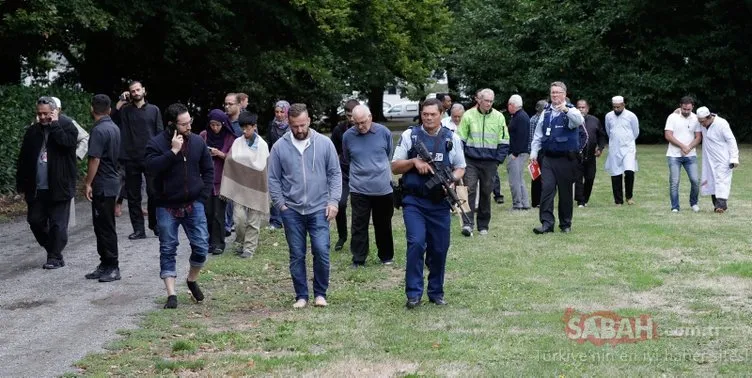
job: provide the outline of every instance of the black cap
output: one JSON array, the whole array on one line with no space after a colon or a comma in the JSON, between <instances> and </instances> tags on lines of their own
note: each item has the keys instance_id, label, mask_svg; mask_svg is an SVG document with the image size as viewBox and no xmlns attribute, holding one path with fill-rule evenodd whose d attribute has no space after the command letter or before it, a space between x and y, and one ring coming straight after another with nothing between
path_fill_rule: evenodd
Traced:
<instances>
[{"instance_id":1,"label":"black cap","mask_svg":"<svg viewBox=\"0 0 752 378\"><path fill-rule=\"evenodd\" d=\"M239 114L238 118L238 122L241 127L247 125L257 125L258 118L257 114L245 111Z\"/></svg>"}]
</instances>

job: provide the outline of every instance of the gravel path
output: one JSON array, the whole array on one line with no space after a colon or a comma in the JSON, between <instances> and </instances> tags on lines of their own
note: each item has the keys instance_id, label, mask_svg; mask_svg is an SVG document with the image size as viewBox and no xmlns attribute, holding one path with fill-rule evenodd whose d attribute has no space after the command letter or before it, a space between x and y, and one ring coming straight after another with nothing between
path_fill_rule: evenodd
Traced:
<instances>
[{"instance_id":1,"label":"gravel path","mask_svg":"<svg viewBox=\"0 0 752 378\"><path fill-rule=\"evenodd\" d=\"M100 283L95 280L85 280L84 275L94 269L99 261L91 219L91 205L85 200L76 203L77 225L69 230L69 241L63 253L66 267L50 271L41 269L47 254L36 242L24 218L0 226L0 322L0 377L40 377L57 376L75 370L72 364L89 353L103 351L106 344L118 337L116 330L135 328L144 312L161 308L166 294L159 276L158 239L152 236L144 240L130 241L127 236L132 230L125 205L123 215L116 219L117 226L122 280L111 283ZM178 278L184 278L188 268L188 245L181 230L181 243L178 249ZM179 284L178 290L186 290L184 286Z\"/></svg>"}]
</instances>

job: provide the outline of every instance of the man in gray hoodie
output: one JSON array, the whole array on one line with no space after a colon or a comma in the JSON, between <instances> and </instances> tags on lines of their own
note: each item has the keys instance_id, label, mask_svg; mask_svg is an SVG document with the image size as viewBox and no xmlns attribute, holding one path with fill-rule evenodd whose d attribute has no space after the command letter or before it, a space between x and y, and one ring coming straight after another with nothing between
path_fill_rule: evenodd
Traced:
<instances>
[{"instance_id":1,"label":"man in gray hoodie","mask_svg":"<svg viewBox=\"0 0 752 378\"><path fill-rule=\"evenodd\" d=\"M306 306L309 299L306 271L306 236L310 233L314 278L313 287L316 306L326 306L326 292L329 280L329 251L330 243L329 222L336 218L341 192L341 174L337 152L330 139L309 128L311 121L305 104L292 104L288 112L289 132L283 135L273 146L270 153L268 170L269 176L269 189L273 206L280 210L290 254L290 271L296 296L295 308L302 308Z\"/></svg>"}]
</instances>

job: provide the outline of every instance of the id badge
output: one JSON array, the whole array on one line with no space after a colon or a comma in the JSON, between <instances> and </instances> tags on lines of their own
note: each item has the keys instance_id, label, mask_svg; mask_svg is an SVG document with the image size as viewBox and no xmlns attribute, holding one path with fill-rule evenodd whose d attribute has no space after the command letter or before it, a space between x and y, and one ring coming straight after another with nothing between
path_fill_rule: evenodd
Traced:
<instances>
[{"instance_id":1,"label":"id badge","mask_svg":"<svg viewBox=\"0 0 752 378\"><path fill-rule=\"evenodd\" d=\"M43 151L41 158L41 162L46 163L48 162L47 154L46 150L44 153Z\"/></svg>"},{"instance_id":2,"label":"id badge","mask_svg":"<svg viewBox=\"0 0 752 378\"><path fill-rule=\"evenodd\" d=\"M551 134L551 129L549 126L546 130L546 131L545 135L548 136L552 135Z\"/></svg>"}]
</instances>

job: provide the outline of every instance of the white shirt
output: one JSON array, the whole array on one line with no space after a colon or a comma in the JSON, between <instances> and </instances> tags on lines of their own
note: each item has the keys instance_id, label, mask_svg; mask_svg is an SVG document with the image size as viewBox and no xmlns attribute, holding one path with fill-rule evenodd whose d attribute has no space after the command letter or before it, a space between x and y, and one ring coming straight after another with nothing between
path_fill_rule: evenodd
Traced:
<instances>
[{"instance_id":1,"label":"white shirt","mask_svg":"<svg viewBox=\"0 0 752 378\"><path fill-rule=\"evenodd\" d=\"M456 132L458 125L454 124L454 123L451 118L452 117L446 117L441 120L441 124L442 126L447 128L454 132Z\"/></svg>"},{"instance_id":2,"label":"white shirt","mask_svg":"<svg viewBox=\"0 0 752 378\"><path fill-rule=\"evenodd\" d=\"M291 138L293 144L298 150L301 154L302 155L304 151L308 146L310 143L310 135L309 133L309 137L303 140L300 140L294 137L294 134Z\"/></svg>"},{"instance_id":3,"label":"white shirt","mask_svg":"<svg viewBox=\"0 0 752 378\"><path fill-rule=\"evenodd\" d=\"M664 130L669 130L673 132L673 136L680 142L685 145L689 145L695 138L695 133L699 133L702 132L702 127L698 122L696 114L690 113L689 117L685 117L680 114L672 113L667 119ZM695 147L686 155L682 155L681 149L677 146L669 142L666 156L670 157L697 156Z\"/></svg>"}]
</instances>

